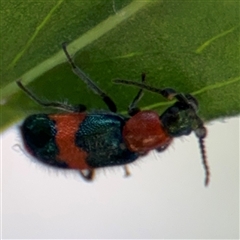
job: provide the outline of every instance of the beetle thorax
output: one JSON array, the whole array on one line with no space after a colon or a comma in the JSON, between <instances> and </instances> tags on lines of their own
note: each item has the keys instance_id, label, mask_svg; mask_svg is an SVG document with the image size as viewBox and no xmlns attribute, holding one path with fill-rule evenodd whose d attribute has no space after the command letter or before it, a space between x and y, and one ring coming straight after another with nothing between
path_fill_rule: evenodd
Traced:
<instances>
[{"instance_id":1,"label":"beetle thorax","mask_svg":"<svg viewBox=\"0 0 240 240\"><path fill-rule=\"evenodd\" d=\"M132 152L146 153L151 150L159 148L164 147L170 143L171 138L164 129L162 124L157 113L153 111L141 111L135 115L128 120L125 125L123 129L123 137L129 150L134 151Z\"/></svg>"}]
</instances>

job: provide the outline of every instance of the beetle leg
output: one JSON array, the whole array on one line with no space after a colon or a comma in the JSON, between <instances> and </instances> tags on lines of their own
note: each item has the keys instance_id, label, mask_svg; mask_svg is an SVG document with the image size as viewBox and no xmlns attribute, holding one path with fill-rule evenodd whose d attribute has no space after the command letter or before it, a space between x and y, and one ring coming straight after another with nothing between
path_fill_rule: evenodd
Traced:
<instances>
[{"instance_id":1,"label":"beetle leg","mask_svg":"<svg viewBox=\"0 0 240 240\"><path fill-rule=\"evenodd\" d=\"M138 102L140 101L144 94L143 91L142 87L138 92L137 94L131 103L128 108L128 114L131 116L133 116L141 110L137 107ZM146 74L144 73L142 73L141 76L141 82L144 83L146 78Z\"/></svg>"},{"instance_id":2,"label":"beetle leg","mask_svg":"<svg viewBox=\"0 0 240 240\"><path fill-rule=\"evenodd\" d=\"M131 175L130 171L129 170L127 165L124 165L125 177L127 177Z\"/></svg>"},{"instance_id":3,"label":"beetle leg","mask_svg":"<svg viewBox=\"0 0 240 240\"><path fill-rule=\"evenodd\" d=\"M17 80L16 82L19 87L31 98L36 102L44 107L49 107L58 109L69 112L84 112L86 110L86 106L81 104L80 104L76 106L68 105L63 103L57 102L45 102L40 99L36 96L27 88L21 83L21 80Z\"/></svg>"},{"instance_id":4,"label":"beetle leg","mask_svg":"<svg viewBox=\"0 0 240 240\"><path fill-rule=\"evenodd\" d=\"M93 180L95 176L95 170L93 169L88 169L84 170L80 170L80 172L81 176L85 179L83 180L89 181L93 181Z\"/></svg>"},{"instance_id":5,"label":"beetle leg","mask_svg":"<svg viewBox=\"0 0 240 240\"><path fill-rule=\"evenodd\" d=\"M114 112L118 112L117 111L116 105L113 100L96 85L92 79L91 79L77 66L76 65L67 50L67 44L63 42L62 47L64 52L69 62L72 67L73 72L86 84L87 84L90 89L95 93L100 96L105 103L108 107L110 111Z\"/></svg>"}]
</instances>

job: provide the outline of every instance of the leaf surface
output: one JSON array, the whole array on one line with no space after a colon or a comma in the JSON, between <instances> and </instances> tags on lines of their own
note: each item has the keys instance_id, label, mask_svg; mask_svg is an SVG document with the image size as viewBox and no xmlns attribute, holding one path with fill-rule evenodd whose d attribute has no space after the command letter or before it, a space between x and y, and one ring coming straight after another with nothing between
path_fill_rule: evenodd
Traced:
<instances>
[{"instance_id":1,"label":"leaf surface","mask_svg":"<svg viewBox=\"0 0 240 240\"><path fill-rule=\"evenodd\" d=\"M143 71L147 74L146 84L160 88L169 87L173 88L180 92L186 92L193 93L199 101L200 109L199 115L206 121L218 118L237 115L240 111L240 21L239 16L240 8L239 1L166 1L94 0L86 1L66 0L36 1L2 0L1 5L1 60L1 129L5 128L14 122L30 114L38 112L52 112L56 110L44 109L29 98L17 87L15 80L21 78L23 84L42 100L66 102L73 104L84 104L90 109L107 109L103 102L79 79L72 72L61 49L61 42L69 42L69 51L73 56L77 65L114 99L118 107L119 112L126 113L126 109L138 90L129 86L113 84L111 80L119 78L140 81L140 76ZM153 93L147 93L138 105L144 109L153 109L160 113L172 103Z\"/></svg>"}]
</instances>

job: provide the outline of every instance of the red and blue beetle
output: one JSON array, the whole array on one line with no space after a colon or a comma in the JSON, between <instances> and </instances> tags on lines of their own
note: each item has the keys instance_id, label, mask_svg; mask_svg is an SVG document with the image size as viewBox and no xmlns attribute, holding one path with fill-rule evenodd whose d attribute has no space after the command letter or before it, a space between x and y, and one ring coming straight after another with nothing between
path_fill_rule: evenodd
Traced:
<instances>
[{"instance_id":1,"label":"red and blue beetle","mask_svg":"<svg viewBox=\"0 0 240 240\"><path fill-rule=\"evenodd\" d=\"M198 106L198 102L192 95L188 94L178 93L174 90L169 88L163 89L159 89L145 85L145 74L142 74L142 83L118 79L113 81L116 83L132 85L139 87L139 91L129 106L128 111L129 116L127 117L117 113L117 109L113 100L105 93L79 68L75 65L66 48L66 44L63 44L63 50L68 60L72 67L73 72L87 84L91 90L100 96L110 110L108 111L100 111L86 112L86 107L82 104L75 106L68 105L64 103L54 102L44 102L32 94L18 79L17 83L20 88L35 101L44 107L48 107L60 109L65 112L61 114L35 114L26 118L21 126L21 133L26 150L39 161L57 168L74 169L78 170L84 179L89 180L93 180L94 176L94 170L98 168L115 166L119 165L124 167L126 175L130 175L126 165L133 162L141 156L146 155L149 151L154 150L160 152L166 149L171 143L174 138L189 135L193 130L199 140L201 153L204 167L206 173L205 184L208 185L210 175L205 152L204 139L207 133L203 122L197 114ZM177 99L173 105L166 109L164 113L159 116L155 111L149 110L142 111L136 106L143 95L143 89L160 94L168 99Z\"/></svg>"}]
</instances>

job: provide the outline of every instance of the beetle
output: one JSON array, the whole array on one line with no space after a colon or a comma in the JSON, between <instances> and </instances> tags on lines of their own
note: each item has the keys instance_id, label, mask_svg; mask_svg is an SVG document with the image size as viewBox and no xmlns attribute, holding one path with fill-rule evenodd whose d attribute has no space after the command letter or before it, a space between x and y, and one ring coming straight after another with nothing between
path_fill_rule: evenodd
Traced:
<instances>
[{"instance_id":1,"label":"beetle","mask_svg":"<svg viewBox=\"0 0 240 240\"><path fill-rule=\"evenodd\" d=\"M94 179L95 169L99 168L115 166L124 166L126 176L130 174L127 165L135 161L141 156L145 155L152 150L160 152L165 150L172 142L174 138L189 134L194 131L199 141L203 164L205 169L205 184L209 184L209 178L210 174L205 151L204 139L206 136L207 132L203 122L197 114L198 106L197 100L190 94L177 93L173 88L158 89L145 84L145 74L143 73L141 83L120 79L113 80L113 83L133 85L140 88L138 92L128 107L128 117L117 113L117 107L113 100L103 91L76 65L68 52L66 43L62 43L62 48L71 66L74 73L87 84L89 88L101 98L108 107L109 111L96 111L86 112L86 106L81 104L74 106L58 102L47 102L43 101L36 96L17 79L16 84L31 98L36 102L44 107L54 108L63 110L62 114L44 114L42 113L31 115L24 120L20 128L24 145L27 152L42 163L58 168L67 169L74 169L78 170L84 179L90 181ZM157 93L168 99L176 99L175 103L164 111L160 116L154 110L146 110L142 111L137 107L138 101L142 98L144 89L153 92Z\"/></svg>"}]
</instances>

